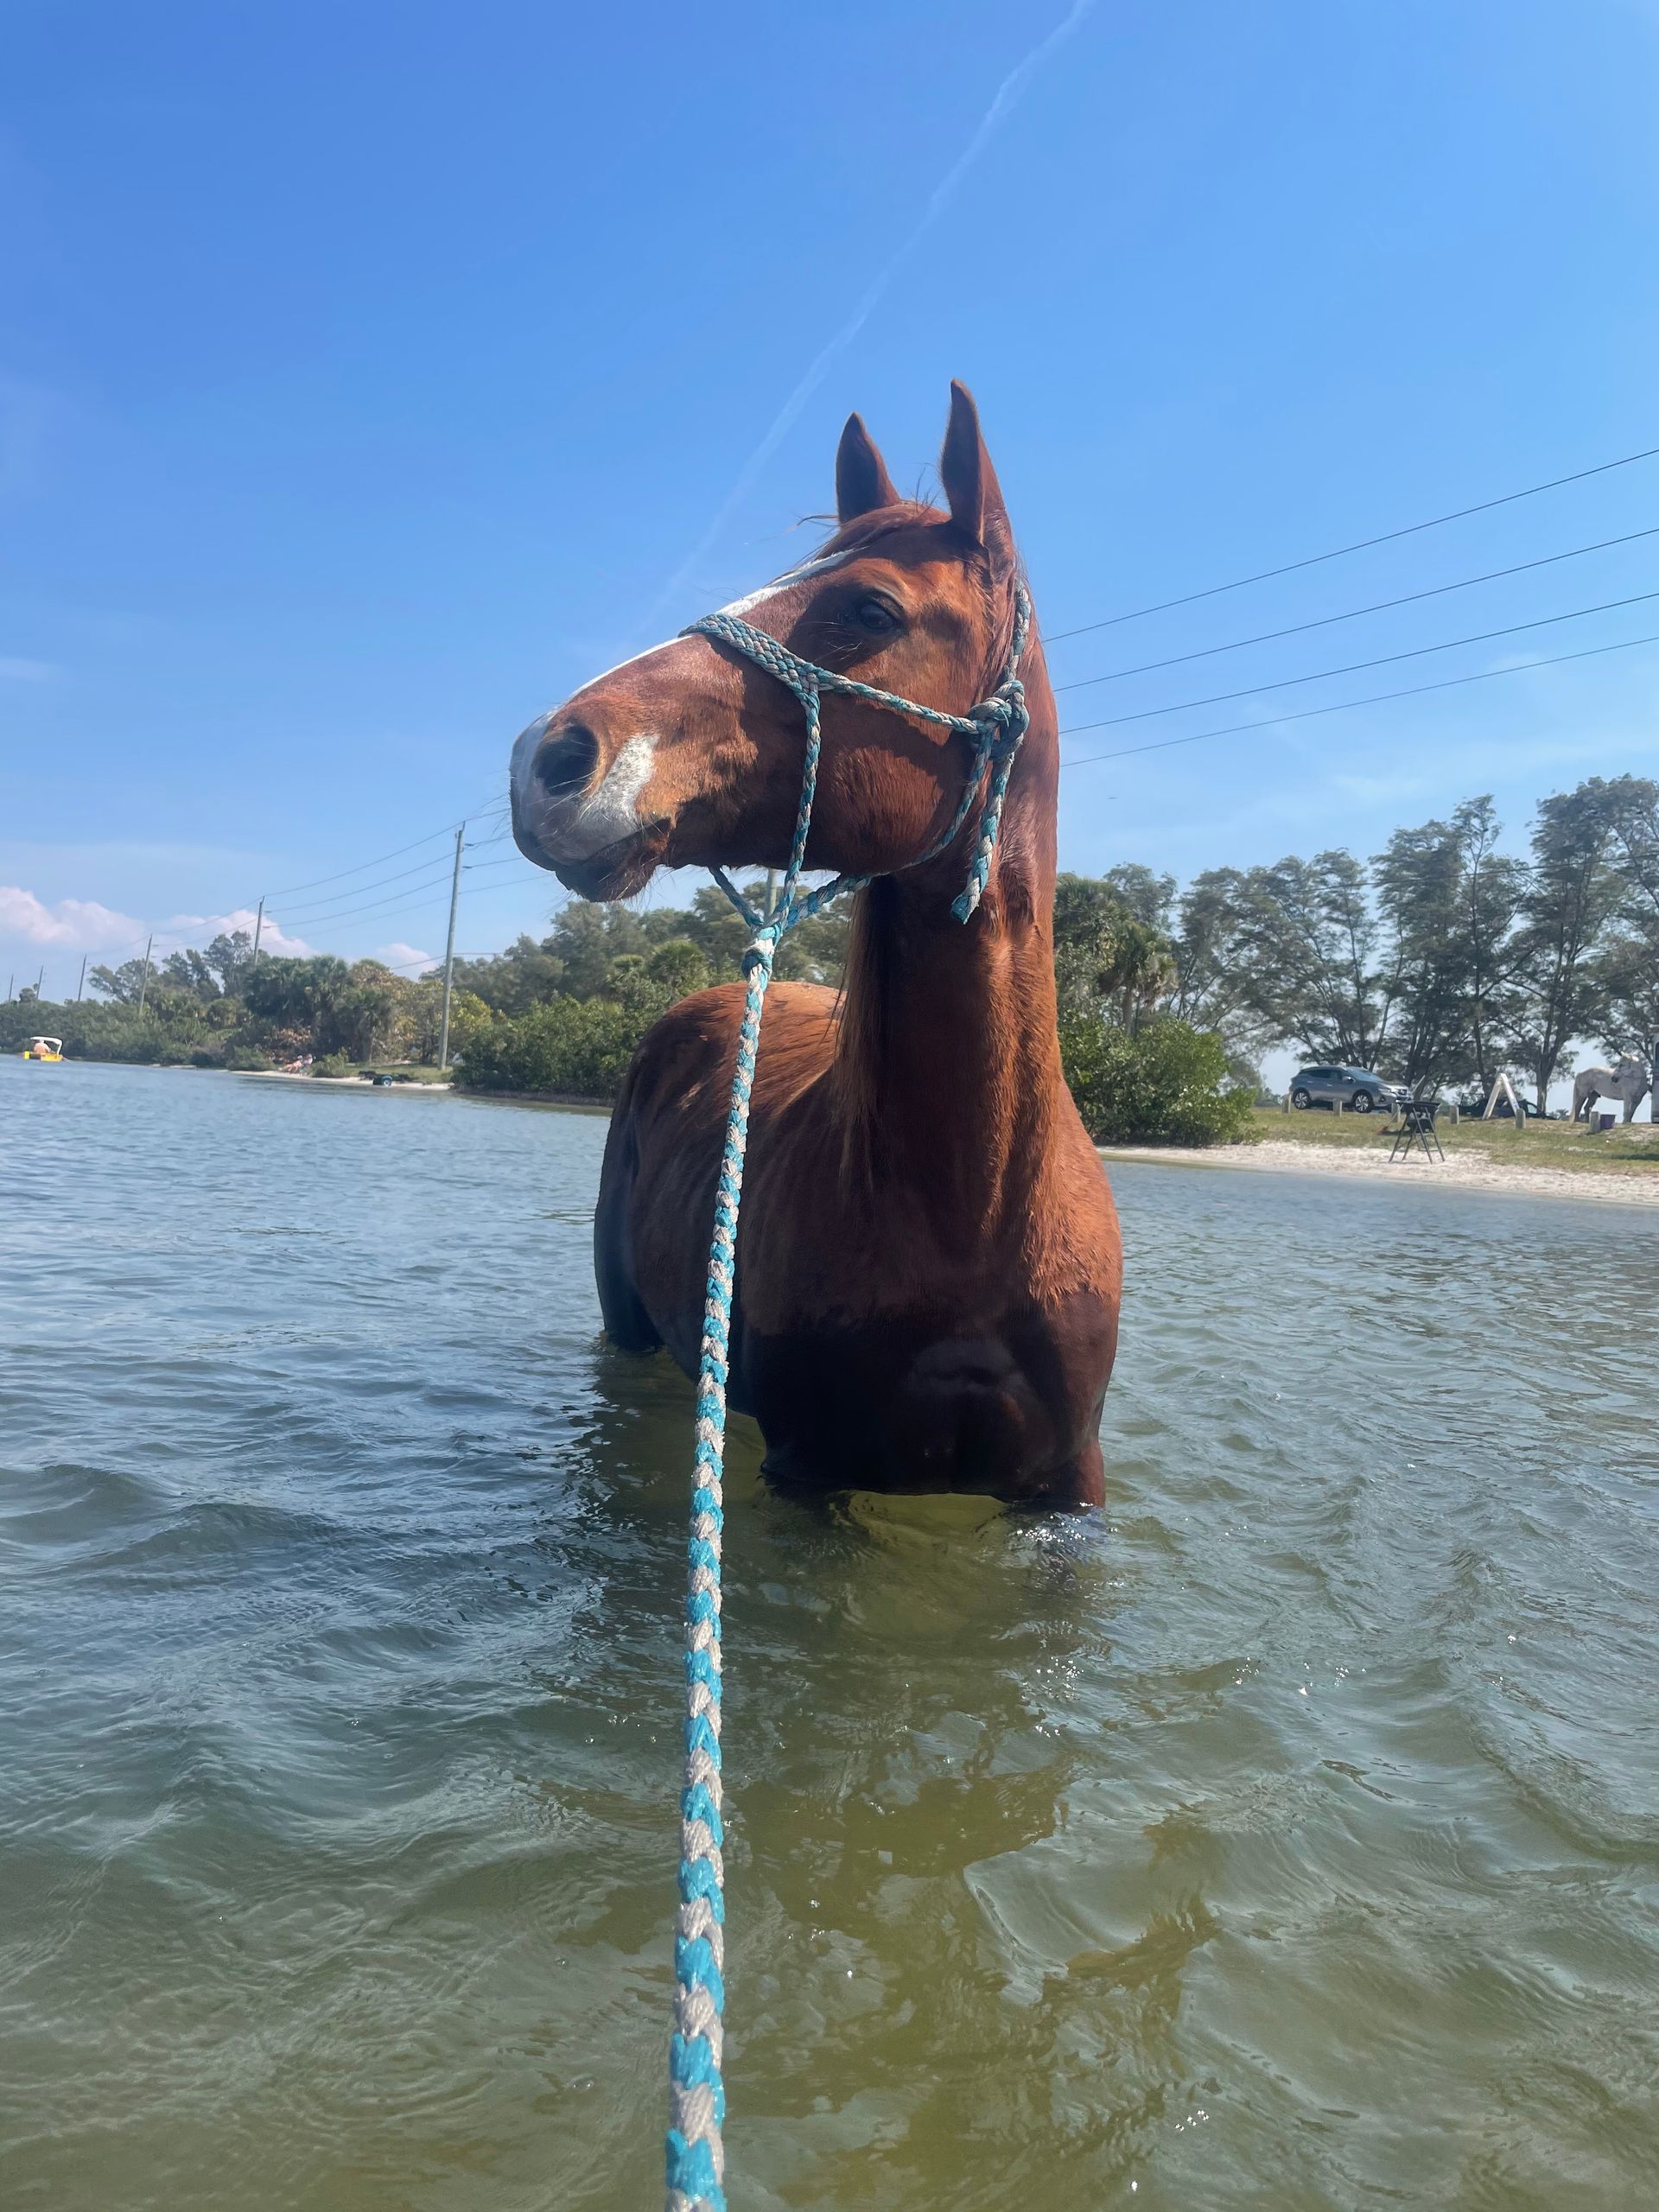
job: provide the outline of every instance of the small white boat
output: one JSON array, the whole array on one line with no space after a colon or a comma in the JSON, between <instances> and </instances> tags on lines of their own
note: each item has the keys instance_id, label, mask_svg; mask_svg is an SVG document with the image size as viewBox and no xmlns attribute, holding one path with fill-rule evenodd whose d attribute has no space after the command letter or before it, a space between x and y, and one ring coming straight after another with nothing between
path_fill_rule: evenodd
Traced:
<instances>
[{"instance_id":1,"label":"small white boat","mask_svg":"<svg viewBox=\"0 0 1659 2212\"><path fill-rule=\"evenodd\" d=\"M21 1056L25 1059L46 1062L60 1062L63 1058L62 1039L41 1035L34 1037Z\"/></svg>"}]
</instances>

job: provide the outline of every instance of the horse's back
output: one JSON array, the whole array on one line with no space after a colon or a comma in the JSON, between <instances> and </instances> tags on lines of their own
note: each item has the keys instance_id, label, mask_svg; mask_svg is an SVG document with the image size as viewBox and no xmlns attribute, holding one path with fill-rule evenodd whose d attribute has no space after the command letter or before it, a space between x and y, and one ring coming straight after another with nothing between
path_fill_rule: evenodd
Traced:
<instances>
[{"instance_id":1,"label":"horse's back","mask_svg":"<svg viewBox=\"0 0 1659 2212\"><path fill-rule=\"evenodd\" d=\"M730 983L696 993L672 1006L645 1033L627 1072L608 1131L595 1217L595 1273L606 1332L622 1348L645 1351L664 1342L683 1366L695 1367L715 1192L747 990ZM770 988L752 1110L763 1114L780 1096L793 1095L823 1074L834 1053L836 993L820 986L779 982Z\"/></svg>"}]
</instances>

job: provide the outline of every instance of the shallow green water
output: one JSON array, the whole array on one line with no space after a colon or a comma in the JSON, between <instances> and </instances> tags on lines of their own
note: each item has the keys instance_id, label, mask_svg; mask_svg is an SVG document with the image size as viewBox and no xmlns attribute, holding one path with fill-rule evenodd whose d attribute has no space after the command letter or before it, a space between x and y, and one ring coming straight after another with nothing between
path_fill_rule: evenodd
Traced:
<instances>
[{"instance_id":1,"label":"shallow green water","mask_svg":"<svg viewBox=\"0 0 1659 2212\"><path fill-rule=\"evenodd\" d=\"M738 1426L727 1539L733 2205L991 2212L991 2208L1647 2207L1659 2202L1655 1363L1659 1218L1616 1208L1126 1166L1114 1171L1129 1254L1123 1355L1105 1421L1110 1503L1101 1517L1019 1522L963 1501L802 1509L760 1488L753 1431ZM1 1062L0 1111L0 2202L22 2207L370 2212L647 2206L659 2201L689 1390L673 1371L601 1351L586 1249L603 1127L597 1118L181 1073Z\"/></svg>"}]
</instances>

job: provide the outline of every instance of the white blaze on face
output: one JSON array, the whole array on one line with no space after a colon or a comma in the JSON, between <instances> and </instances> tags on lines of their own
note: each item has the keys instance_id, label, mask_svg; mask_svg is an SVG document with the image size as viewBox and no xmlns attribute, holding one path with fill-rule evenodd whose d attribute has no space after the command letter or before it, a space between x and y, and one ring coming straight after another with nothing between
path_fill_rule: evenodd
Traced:
<instances>
[{"instance_id":1,"label":"white blaze on face","mask_svg":"<svg viewBox=\"0 0 1659 2212\"><path fill-rule=\"evenodd\" d=\"M650 779L658 739L654 732L640 732L629 738L620 749L599 785L557 839L560 857L575 860L585 859L630 836L641 826L638 801Z\"/></svg>"},{"instance_id":2,"label":"white blaze on face","mask_svg":"<svg viewBox=\"0 0 1659 2212\"><path fill-rule=\"evenodd\" d=\"M582 861L631 836L641 825L639 801L650 779L660 734L652 729L636 732L622 744L597 787L586 796L537 790L534 777L534 760L556 709L550 709L531 723L516 740L512 760L512 785L521 820L533 826L533 834L561 861ZM839 568L853 556L846 551L810 560L718 611L738 620L804 582ZM644 650L582 685L583 691L682 641L675 639Z\"/></svg>"},{"instance_id":3,"label":"white blaze on face","mask_svg":"<svg viewBox=\"0 0 1659 2212\"><path fill-rule=\"evenodd\" d=\"M810 561L785 574L767 585L721 608L719 612L735 620L746 620L749 613L773 598L818 575L837 569L853 556L849 552L842 552Z\"/></svg>"},{"instance_id":4,"label":"white blaze on face","mask_svg":"<svg viewBox=\"0 0 1659 2212\"><path fill-rule=\"evenodd\" d=\"M519 819L561 860L583 860L632 836L640 826L639 798L649 780L658 739L655 731L637 732L620 747L597 786L587 794L543 790L535 781L534 763L555 711L550 710L528 725L515 742L512 763L512 785Z\"/></svg>"}]
</instances>

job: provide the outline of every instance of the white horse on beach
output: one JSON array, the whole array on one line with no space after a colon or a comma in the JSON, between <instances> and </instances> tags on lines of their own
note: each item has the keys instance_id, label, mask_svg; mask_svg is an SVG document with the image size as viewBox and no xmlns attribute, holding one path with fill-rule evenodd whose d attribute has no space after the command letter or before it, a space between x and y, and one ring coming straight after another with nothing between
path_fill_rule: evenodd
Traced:
<instances>
[{"instance_id":1,"label":"white horse on beach","mask_svg":"<svg viewBox=\"0 0 1659 2212\"><path fill-rule=\"evenodd\" d=\"M1628 1055L1620 1058L1615 1067L1596 1066L1580 1070L1574 1077L1573 1120L1588 1120L1592 1105L1599 1098L1622 1099L1624 1106L1623 1121L1629 1124L1633 1119L1637 1107L1650 1088L1650 1070L1643 1061Z\"/></svg>"}]
</instances>

